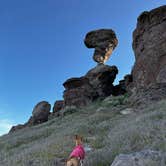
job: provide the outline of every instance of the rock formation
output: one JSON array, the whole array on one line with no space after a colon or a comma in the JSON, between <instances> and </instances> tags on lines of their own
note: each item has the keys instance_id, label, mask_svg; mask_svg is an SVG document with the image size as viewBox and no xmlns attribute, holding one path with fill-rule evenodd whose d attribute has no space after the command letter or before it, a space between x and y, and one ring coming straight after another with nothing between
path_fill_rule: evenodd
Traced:
<instances>
[{"instance_id":1,"label":"rock formation","mask_svg":"<svg viewBox=\"0 0 166 166\"><path fill-rule=\"evenodd\" d=\"M159 101L163 99L166 99L166 84L164 83L156 83L158 84L154 84L149 87L142 87L138 89L137 88L133 88L132 90L131 97L130 95L129 100L132 106L137 107L145 107L149 104L153 103L157 101Z\"/></svg>"},{"instance_id":2,"label":"rock formation","mask_svg":"<svg viewBox=\"0 0 166 166\"><path fill-rule=\"evenodd\" d=\"M10 133L14 132L21 129L25 128L25 125L19 124L15 126L12 126L9 132Z\"/></svg>"},{"instance_id":3,"label":"rock formation","mask_svg":"<svg viewBox=\"0 0 166 166\"><path fill-rule=\"evenodd\" d=\"M137 22L137 26L134 32L133 33L133 47L135 55L135 59L136 59L132 72L133 79L134 83L134 86L138 88L148 86L152 84L159 83L166 83L166 5L152 10L148 12L147 11L142 13L138 18Z\"/></svg>"},{"instance_id":4,"label":"rock formation","mask_svg":"<svg viewBox=\"0 0 166 166\"><path fill-rule=\"evenodd\" d=\"M64 101L63 100L59 100L55 102L53 108L53 113L55 113L63 109L64 105Z\"/></svg>"},{"instance_id":5,"label":"rock formation","mask_svg":"<svg viewBox=\"0 0 166 166\"><path fill-rule=\"evenodd\" d=\"M115 79L118 72L118 70L116 66L110 66L101 64L99 65L89 71L85 76L78 78L73 78L69 79L63 84L65 88L64 95L64 101L65 106L69 106L74 105L78 107L84 106L90 103L96 99L99 98L103 98L112 94L113 94L114 87L113 85L114 79Z\"/></svg>"},{"instance_id":6,"label":"rock formation","mask_svg":"<svg viewBox=\"0 0 166 166\"><path fill-rule=\"evenodd\" d=\"M56 101L53 108L53 113L50 113L50 104L45 101L38 103L33 110L32 115L26 124L20 125L12 127L11 132L29 126L31 126L45 122L48 120L48 117L53 118L59 116L59 111L67 106L71 106L80 107L85 106L97 99L103 99L110 95L121 95L127 92L131 92L130 100L133 104L137 105L151 101L157 100L161 100L162 98L166 98L166 5L155 9L148 12L143 12L138 18L137 22L137 26L133 33L133 48L135 55L136 60L131 74L125 76L123 80L119 81L119 84L114 86L113 83L118 73L118 70L116 66L109 66L104 64L109 58L112 52L118 44L118 39L117 39L114 31L110 29L101 29L92 31L87 34L84 40L85 45L89 48L95 48L93 59L99 64L89 71L83 76L79 78L71 78L66 81L63 85L65 89L63 96L65 101Z\"/></svg>"},{"instance_id":7,"label":"rock formation","mask_svg":"<svg viewBox=\"0 0 166 166\"><path fill-rule=\"evenodd\" d=\"M95 99L96 98L103 98L108 96L112 94L114 89L113 83L115 79L117 74L118 74L118 70L116 66L112 66L100 64L100 65L97 66L89 71L85 76L89 81L96 95Z\"/></svg>"},{"instance_id":8,"label":"rock formation","mask_svg":"<svg viewBox=\"0 0 166 166\"><path fill-rule=\"evenodd\" d=\"M114 50L118 43L118 41L116 37L115 32L111 29L98 29L100 30L95 30L88 33L87 34L84 41L85 45L89 48L95 48L95 49L93 57L94 61L95 61L100 64L104 64L109 58L112 53L113 49Z\"/></svg>"},{"instance_id":9,"label":"rock formation","mask_svg":"<svg viewBox=\"0 0 166 166\"><path fill-rule=\"evenodd\" d=\"M64 96L63 94L64 100L64 102L65 106L69 106L74 105L78 107L84 106L90 103L93 99L93 88L90 84L88 79L85 77L82 77L78 78L72 78L67 80L63 85L65 87Z\"/></svg>"},{"instance_id":10,"label":"rock formation","mask_svg":"<svg viewBox=\"0 0 166 166\"><path fill-rule=\"evenodd\" d=\"M163 152L148 150L144 150L144 151L132 153L133 154L121 154L116 157L114 161L111 165L112 166L146 166L144 165L149 166L153 166L151 165L158 166L164 166L165 164L165 160L166 154L162 153Z\"/></svg>"},{"instance_id":11,"label":"rock formation","mask_svg":"<svg viewBox=\"0 0 166 166\"><path fill-rule=\"evenodd\" d=\"M40 102L34 107L32 114L32 116L34 123L35 124L39 124L44 122L48 120L48 117L50 113L51 106L48 102L44 101Z\"/></svg>"},{"instance_id":12,"label":"rock formation","mask_svg":"<svg viewBox=\"0 0 166 166\"><path fill-rule=\"evenodd\" d=\"M50 112L51 106L48 102L44 101L40 102L35 106L33 110L32 115L29 119L28 122L27 122L24 124L20 124L16 126L12 126L12 127L9 132L9 133L19 130L23 128L32 126L43 123L44 122L48 121L48 119Z\"/></svg>"},{"instance_id":13,"label":"rock formation","mask_svg":"<svg viewBox=\"0 0 166 166\"><path fill-rule=\"evenodd\" d=\"M122 95L129 91L128 89L130 88L130 85L133 81L132 76L133 75L129 74L125 76L124 79L119 81L119 84L114 86L113 96L114 94L114 96L121 95Z\"/></svg>"}]
</instances>

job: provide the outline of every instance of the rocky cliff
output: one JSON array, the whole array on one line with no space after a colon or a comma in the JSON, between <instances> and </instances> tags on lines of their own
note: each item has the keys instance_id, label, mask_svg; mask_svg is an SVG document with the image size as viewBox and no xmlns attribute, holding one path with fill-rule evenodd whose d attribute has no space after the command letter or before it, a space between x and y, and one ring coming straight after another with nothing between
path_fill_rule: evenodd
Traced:
<instances>
[{"instance_id":1,"label":"rocky cliff","mask_svg":"<svg viewBox=\"0 0 166 166\"><path fill-rule=\"evenodd\" d=\"M162 7L157 8L150 11L146 11L141 14L138 18L137 20L137 24L136 28L133 33L133 49L135 54L135 58L136 60L133 68L132 73L134 84L134 86L139 87L143 87L148 86L152 84L159 83L166 83L166 6L162 6Z\"/></svg>"}]
</instances>

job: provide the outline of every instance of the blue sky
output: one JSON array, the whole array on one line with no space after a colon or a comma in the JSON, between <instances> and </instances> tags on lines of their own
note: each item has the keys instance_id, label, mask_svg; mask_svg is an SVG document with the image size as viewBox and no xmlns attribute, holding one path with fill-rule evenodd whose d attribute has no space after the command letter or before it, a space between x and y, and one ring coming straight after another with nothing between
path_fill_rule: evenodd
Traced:
<instances>
[{"instance_id":1,"label":"blue sky","mask_svg":"<svg viewBox=\"0 0 166 166\"><path fill-rule=\"evenodd\" d=\"M31 115L34 105L40 101L45 100L52 104L57 100L62 98L63 92L63 82L70 77L79 77L83 75L90 69L96 65L92 58L93 50L87 49L84 45L83 40L86 33L91 30L102 28L112 28L116 33L119 41L118 45L107 64L110 65L115 65L119 68L119 73L117 77L116 82L126 74L130 72L134 62L134 57L131 44L132 42L132 33L136 25L137 18L141 12L152 9L165 4L163 0L88 0L16 0L6 0L0 2L0 88L0 135L6 133L13 124L24 123Z\"/></svg>"}]
</instances>

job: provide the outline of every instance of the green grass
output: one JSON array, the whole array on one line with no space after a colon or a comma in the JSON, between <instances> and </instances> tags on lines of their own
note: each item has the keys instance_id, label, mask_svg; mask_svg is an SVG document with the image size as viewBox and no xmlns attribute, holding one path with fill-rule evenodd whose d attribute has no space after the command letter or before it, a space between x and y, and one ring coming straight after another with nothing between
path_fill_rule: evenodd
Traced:
<instances>
[{"instance_id":1,"label":"green grass","mask_svg":"<svg viewBox=\"0 0 166 166\"><path fill-rule=\"evenodd\" d=\"M158 150L166 152L166 133L165 129L166 113L166 100L165 100L149 105L146 109L126 115L121 115L120 111L129 107L127 99L128 97L126 94L125 96L111 97L106 98L104 101L98 101L82 109L68 108L64 111L65 115L61 117L57 117L45 123L13 133L0 137L0 165L7 166L15 165L20 166L27 166L31 165L38 166L54 166L60 159L67 158L74 146L73 137L76 134L81 134L84 138L86 144L92 148L92 151L87 152L85 162L85 166L110 166L116 155L123 153L128 153L148 149Z\"/></svg>"}]
</instances>

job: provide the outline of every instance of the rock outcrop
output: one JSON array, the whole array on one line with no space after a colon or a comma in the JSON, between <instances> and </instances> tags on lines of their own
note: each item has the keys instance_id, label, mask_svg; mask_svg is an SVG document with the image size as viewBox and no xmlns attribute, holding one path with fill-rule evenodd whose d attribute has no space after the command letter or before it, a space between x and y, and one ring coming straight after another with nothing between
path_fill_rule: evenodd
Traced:
<instances>
[{"instance_id":1,"label":"rock outcrop","mask_svg":"<svg viewBox=\"0 0 166 166\"><path fill-rule=\"evenodd\" d=\"M63 100L59 100L55 102L53 108L53 113L55 113L63 109L64 105L64 101Z\"/></svg>"},{"instance_id":2,"label":"rock outcrop","mask_svg":"<svg viewBox=\"0 0 166 166\"><path fill-rule=\"evenodd\" d=\"M148 150L144 150L144 151L132 153L133 154L121 154L116 157L114 161L111 165L112 166L153 166L151 165L156 166L164 166L166 164L165 162L166 154L162 153L163 152Z\"/></svg>"},{"instance_id":3,"label":"rock outcrop","mask_svg":"<svg viewBox=\"0 0 166 166\"><path fill-rule=\"evenodd\" d=\"M47 121L48 119L48 117L50 113L51 106L48 102L44 101L40 102L34 107L32 114L33 121L34 125L42 123Z\"/></svg>"},{"instance_id":4,"label":"rock outcrop","mask_svg":"<svg viewBox=\"0 0 166 166\"><path fill-rule=\"evenodd\" d=\"M96 98L103 98L108 96L112 94L114 89L113 83L115 79L117 74L118 74L118 70L116 66L112 66L100 64L101 65L98 65L94 68L89 71L85 76L89 81L91 85L93 88L94 92L96 95L95 99Z\"/></svg>"},{"instance_id":5,"label":"rock outcrop","mask_svg":"<svg viewBox=\"0 0 166 166\"><path fill-rule=\"evenodd\" d=\"M29 119L25 124L20 124L16 126L12 126L12 127L9 132L10 133L11 133L18 130L23 129L23 128L32 126L43 123L44 122L48 121L48 118L50 114L51 105L47 102L45 101L41 101L43 102L40 102L35 106L33 110L32 115Z\"/></svg>"},{"instance_id":6,"label":"rock outcrop","mask_svg":"<svg viewBox=\"0 0 166 166\"><path fill-rule=\"evenodd\" d=\"M95 30L88 33L87 34L84 40L85 45L89 48L95 48L94 54L93 56L93 60L98 63L100 64L104 64L109 58L112 53L113 49L114 50L118 43L118 41L116 37L115 32L111 29L98 29L100 30Z\"/></svg>"},{"instance_id":7,"label":"rock outcrop","mask_svg":"<svg viewBox=\"0 0 166 166\"><path fill-rule=\"evenodd\" d=\"M63 94L64 100L65 107L66 106L71 106L73 105L79 107L84 106L90 103L93 99L93 88L89 82L89 80L85 77L82 77L78 78L71 78L66 81L63 85L65 87L64 96Z\"/></svg>"},{"instance_id":8,"label":"rock outcrop","mask_svg":"<svg viewBox=\"0 0 166 166\"><path fill-rule=\"evenodd\" d=\"M158 84L154 84L148 87L142 87L138 89L137 88L133 88L132 90L131 97L130 95L129 100L132 106L137 107L145 107L150 104L161 100L164 99L166 99L166 83L156 83Z\"/></svg>"},{"instance_id":9,"label":"rock outcrop","mask_svg":"<svg viewBox=\"0 0 166 166\"><path fill-rule=\"evenodd\" d=\"M138 18L137 22L137 26L134 32L133 33L133 49L135 54L135 58L136 60L133 68L132 73L134 84L134 86L138 88L148 86L152 84L159 83L166 83L166 5L165 5L147 12L147 11L142 13Z\"/></svg>"},{"instance_id":10,"label":"rock outcrop","mask_svg":"<svg viewBox=\"0 0 166 166\"><path fill-rule=\"evenodd\" d=\"M65 88L64 95L64 102L65 106L69 106L73 105L79 107L85 106L98 98L103 98L112 94L113 94L114 87L113 85L114 79L115 79L118 72L118 70L116 66L110 66L101 64L99 65L89 71L85 76L78 78L73 78L69 79L63 84Z\"/></svg>"},{"instance_id":11,"label":"rock outcrop","mask_svg":"<svg viewBox=\"0 0 166 166\"><path fill-rule=\"evenodd\" d=\"M129 91L128 89L130 89L130 85L133 81L132 76L133 75L129 74L125 76L124 79L119 81L119 84L114 86L113 96L114 95L115 96L122 95Z\"/></svg>"},{"instance_id":12,"label":"rock outcrop","mask_svg":"<svg viewBox=\"0 0 166 166\"><path fill-rule=\"evenodd\" d=\"M12 126L9 132L10 133L14 132L21 129L25 128L25 125L21 124L19 124L15 126Z\"/></svg>"}]
</instances>

